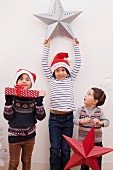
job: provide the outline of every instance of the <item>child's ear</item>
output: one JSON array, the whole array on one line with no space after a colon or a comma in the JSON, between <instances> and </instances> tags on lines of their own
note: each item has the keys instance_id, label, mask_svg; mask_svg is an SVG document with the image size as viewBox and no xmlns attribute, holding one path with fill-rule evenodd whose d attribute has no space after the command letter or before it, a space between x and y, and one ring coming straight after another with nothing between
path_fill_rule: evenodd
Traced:
<instances>
[{"instance_id":1,"label":"child's ear","mask_svg":"<svg viewBox=\"0 0 113 170\"><path fill-rule=\"evenodd\" d=\"M95 106L96 104L97 106L98 101L96 98L94 101Z\"/></svg>"},{"instance_id":2,"label":"child's ear","mask_svg":"<svg viewBox=\"0 0 113 170\"><path fill-rule=\"evenodd\" d=\"M71 76L69 75L71 74L67 74L67 77Z\"/></svg>"}]
</instances>

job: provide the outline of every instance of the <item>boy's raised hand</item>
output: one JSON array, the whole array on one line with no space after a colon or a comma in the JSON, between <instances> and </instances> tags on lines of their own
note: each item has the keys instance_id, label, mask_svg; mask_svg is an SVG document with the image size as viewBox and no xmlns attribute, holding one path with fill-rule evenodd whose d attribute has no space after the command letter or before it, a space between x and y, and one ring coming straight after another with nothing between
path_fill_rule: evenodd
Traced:
<instances>
[{"instance_id":1,"label":"boy's raised hand","mask_svg":"<svg viewBox=\"0 0 113 170\"><path fill-rule=\"evenodd\" d=\"M50 46L50 39L46 40L48 39L45 39L44 44L44 46L49 48Z\"/></svg>"},{"instance_id":2,"label":"boy's raised hand","mask_svg":"<svg viewBox=\"0 0 113 170\"><path fill-rule=\"evenodd\" d=\"M75 45L79 45L79 42L77 38L76 38L74 39L73 40L73 44Z\"/></svg>"},{"instance_id":3,"label":"boy's raised hand","mask_svg":"<svg viewBox=\"0 0 113 170\"><path fill-rule=\"evenodd\" d=\"M39 91L39 96L44 96L45 98L46 94L46 91L42 90Z\"/></svg>"}]
</instances>

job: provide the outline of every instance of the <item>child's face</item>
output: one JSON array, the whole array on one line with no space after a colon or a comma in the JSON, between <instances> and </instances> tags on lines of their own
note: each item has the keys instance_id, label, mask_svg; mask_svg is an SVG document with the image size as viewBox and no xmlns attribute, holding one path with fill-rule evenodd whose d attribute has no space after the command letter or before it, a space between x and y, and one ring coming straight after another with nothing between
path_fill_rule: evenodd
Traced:
<instances>
[{"instance_id":1,"label":"child's face","mask_svg":"<svg viewBox=\"0 0 113 170\"><path fill-rule=\"evenodd\" d=\"M84 103L86 106L87 107L91 108L96 107L96 105L98 101L99 100L94 99L94 93L93 89L89 89L87 93L84 98Z\"/></svg>"},{"instance_id":2,"label":"child's face","mask_svg":"<svg viewBox=\"0 0 113 170\"><path fill-rule=\"evenodd\" d=\"M56 69L55 72L55 78L59 80L64 80L68 75L66 68L62 67L60 67Z\"/></svg>"},{"instance_id":3,"label":"child's face","mask_svg":"<svg viewBox=\"0 0 113 170\"><path fill-rule=\"evenodd\" d=\"M19 79L18 78L17 84L23 86L25 90L27 90L31 88L32 84L30 77L26 74L22 74Z\"/></svg>"}]
</instances>

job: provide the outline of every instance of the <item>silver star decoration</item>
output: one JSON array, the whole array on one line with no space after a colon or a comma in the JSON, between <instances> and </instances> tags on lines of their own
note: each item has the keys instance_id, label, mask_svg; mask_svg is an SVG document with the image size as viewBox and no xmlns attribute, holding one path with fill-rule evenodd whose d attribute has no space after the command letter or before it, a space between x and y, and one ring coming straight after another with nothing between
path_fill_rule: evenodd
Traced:
<instances>
[{"instance_id":1,"label":"silver star decoration","mask_svg":"<svg viewBox=\"0 0 113 170\"><path fill-rule=\"evenodd\" d=\"M51 39L57 35L64 35L72 39L74 38L74 34L71 28L70 24L74 19L78 17L79 13L80 15L82 11L66 11L64 10L62 5L60 1L59 0L55 0L52 10L52 12L50 13L37 14L33 16L35 16L43 22L48 25L48 28L46 38L47 39L51 38Z\"/></svg>"}]
</instances>

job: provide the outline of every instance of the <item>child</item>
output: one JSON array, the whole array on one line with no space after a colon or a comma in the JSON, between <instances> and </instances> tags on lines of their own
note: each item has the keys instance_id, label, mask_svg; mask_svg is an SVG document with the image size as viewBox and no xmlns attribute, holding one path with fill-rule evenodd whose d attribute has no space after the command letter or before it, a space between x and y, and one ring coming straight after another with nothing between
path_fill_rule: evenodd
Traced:
<instances>
[{"instance_id":1,"label":"child","mask_svg":"<svg viewBox=\"0 0 113 170\"><path fill-rule=\"evenodd\" d=\"M109 126L109 120L105 118L104 114L101 108L97 106L100 106L104 104L106 97L104 91L98 88L92 87L94 88L89 89L87 93L87 94L84 99L84 103L85 105L79 108L78 109L75 116L74 120L74 124L79 126L78 139L81 141L83 141L86 136L93 126L95 127L95 146L99 146L102 147L102 128L100 127L105 127ZM89 170L89 167L85 165L82 165L81 168L81 170ZM100 170L101 170L101 164L102 156L98 158L97 158L100 168Z\"/></svg>"},{"instance_id":2,"label":"child","mask_svg":"<svg viewBox=\"0 0 113 170\"><path fill-rule=\"evenodd\" d=\"M45 45L44 52L42 59L42 63L43 69L49 82L50 88L50 112L49 121L49 125L50 145L51 143L50 152L50 169L53 170L63 170L70 158L70 148L69 146L63 137L62 134L72 137L73 133L73 112L75 109L74 100L73 87L73 83L77 75L80 68L81 63L81 59L79 49L79 43L77 39L74 39L75 60L75 63L73 68L71 72L70 71L70 65L68 61L68 53L63 52L59 53L55 56L51 65L51 69L48 65L48 58L50 47L50 40L45 40L44 45Z\"/></svg>"},{"instance_id":3,"label":"child","mask_svg":"<svg viewBox=\"0 0 113 170\"><path fill-rule=\"evenodd\" d=\"M22 168L22 170L31 170L31 157L35 142L36 128L37 119L41 121L45 118L46 114L45 113L44 107L42 103L43 101L43 96L44 98L46 92L42 91L40 92L39 93L39 97L35 98L20 97L11 95L5 95L5 100L6 100L4 108L4 118L9 121L8 122L9 126L8 131L9 151L10 158L8 170L17 170L17 168L19 164L20 152L21 154ZM29 71L24 69L21 69L17 71L16 76L15 83L17 86L21 86L26 90L30 89L34 83L36 79L36 75L33 73Z\"/></svg>"}]
</instances>

